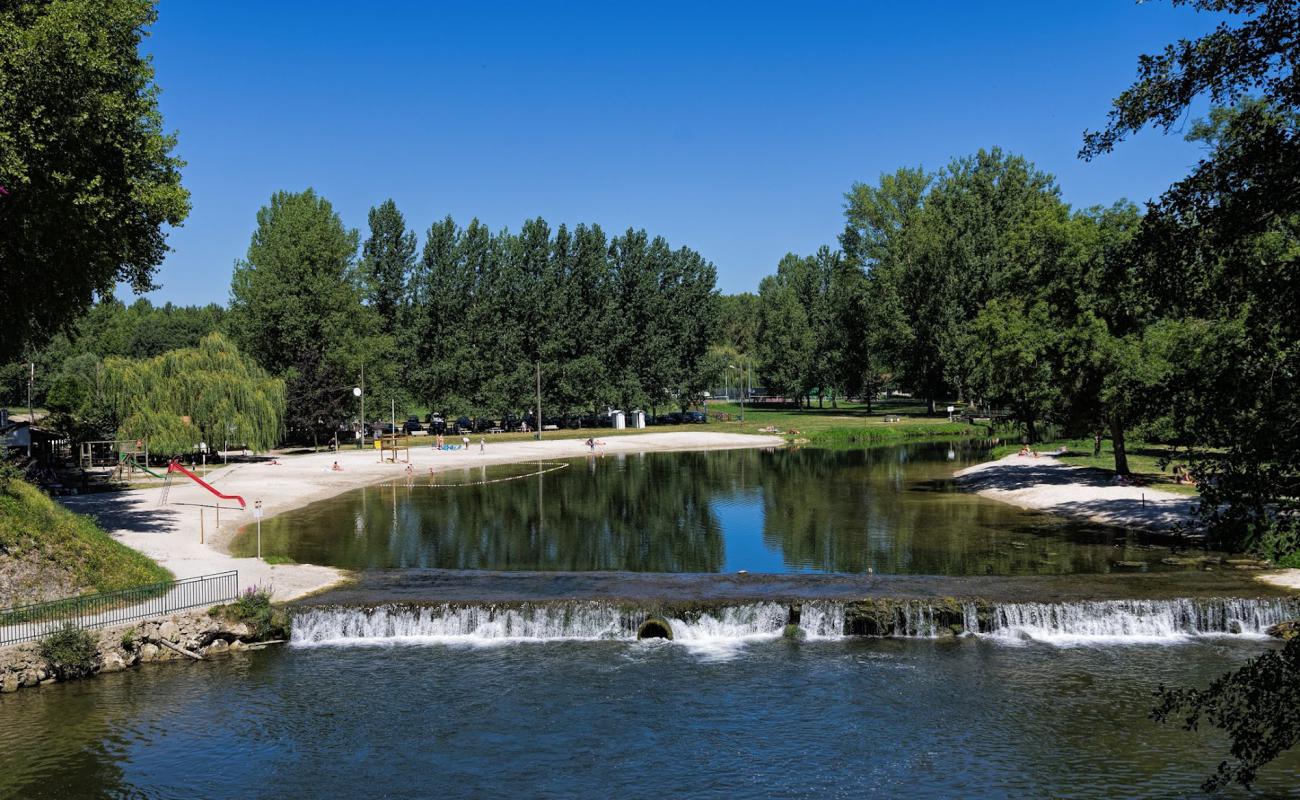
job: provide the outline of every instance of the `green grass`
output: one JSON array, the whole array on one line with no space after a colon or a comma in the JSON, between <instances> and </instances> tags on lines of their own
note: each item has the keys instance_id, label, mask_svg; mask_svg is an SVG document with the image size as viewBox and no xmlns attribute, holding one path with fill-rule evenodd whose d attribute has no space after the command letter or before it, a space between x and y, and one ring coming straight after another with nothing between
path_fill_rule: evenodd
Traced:
<instances>
[{"instance_id":1,"label":"green grass","mask_svg":"<svg viewBox=\"0 0 1300 800\"><path fill-rule=\"evenodd\" d=\"M1174 448L1164 445L1139 442L1130 442L1126 447L1127 460L1132 479L1136 484L1185 495L1197 495L1196 486L1176 483L1173 472L1173 465L1179 463L1179 457ZM1104 439L1100 456L1093 457L1093 439L1075 439L1053 441L1035 445L1034 449L1041 453L1050 452L1064 446L1069 450L1066 455L1058 457L1062 462L1101 470L1114 475L1114 454L1111 442ZM1020 450L1020 444L1007 444L996 447L992 456L997 459ZM1169 460L1168 466L1161 468L1161 460Z\"/></svg>"},{"instance_id":2,"label":"green grass","mask_svg":"<svg viewBox=\"0 0 1300 800\"><path fill-rule=\"evenodd\" d=\"M151 559L113 539L88 516L76 514L60 506L32 485L11 476L0 475L0 557L18 559L67 571L73 584L85 592L104 592L170 581L174 577Z\"/></svg>"}]
</instances>

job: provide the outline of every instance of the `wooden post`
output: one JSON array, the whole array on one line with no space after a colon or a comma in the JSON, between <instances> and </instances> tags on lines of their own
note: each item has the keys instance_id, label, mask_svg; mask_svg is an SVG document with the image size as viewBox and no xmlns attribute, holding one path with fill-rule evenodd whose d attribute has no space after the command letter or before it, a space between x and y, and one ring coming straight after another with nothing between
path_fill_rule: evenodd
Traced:
<instances>
[{"instance_id":1,"label":"wooden post","mask_svg":"<svg viewBox=\"0 0 1300 800\"><path fill-rule=\"evenodd\" d=\"M216 505L216 509L215 513L216 517L215 527L219 530L220 524L220 506L219 501Z\"/></svg>"},{"instance_id":2,"label":"wooden post","mask_svg":"<svg viewBox=\"0 0 1300 800\"><path fill-rule=\"evenodd\" d=\"M200 544L204 543L205 538L204 523L204 511L201 507L200 512Z\"/></svg>"}]
</instances>

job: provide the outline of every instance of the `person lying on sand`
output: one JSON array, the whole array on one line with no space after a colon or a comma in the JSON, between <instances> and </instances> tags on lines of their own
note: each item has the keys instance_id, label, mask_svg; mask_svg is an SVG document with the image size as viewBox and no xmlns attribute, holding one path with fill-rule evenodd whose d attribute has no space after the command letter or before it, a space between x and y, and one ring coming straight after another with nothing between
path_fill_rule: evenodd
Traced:
<instances>
[{"instance_id":1,"label":"person lying on sand","mask_svg":"<svg viewBox=\"0 0 1300 800\"><path fill-rule=\"evenodd\" d=\"M334 461L331 470L337 472L343 471L343 469L337 461Z\"/></svg>"},{"instance_id":2,"label":"person lying on sand","mask_svg":"<svg viewBox=\"0 0 1300 800\"><path fill-rule=\"evenodd\" d=\"M1027 457L1031 454L1031 450L1027 444L1023 444L1017 455L1020 457Z\"/></svg>"}]
</instances>

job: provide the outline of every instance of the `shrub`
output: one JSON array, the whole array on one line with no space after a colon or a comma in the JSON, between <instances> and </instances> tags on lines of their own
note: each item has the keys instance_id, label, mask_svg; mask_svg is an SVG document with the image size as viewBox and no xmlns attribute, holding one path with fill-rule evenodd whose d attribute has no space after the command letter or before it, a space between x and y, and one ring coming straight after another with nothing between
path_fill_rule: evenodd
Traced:
<instances>
[{"instance_id":1,"label":"shrub","mask_svg":"<svg viewBox=\"0 0 1300 800\"><path fill-rule=\"evenodd\" d=\"M133 626L123 631L120 641L121 647L125 650L129 650L133 648L136 640L137 628Z\"/></svg>"},{"instance_id":2,"label":"shrub","mask_svg":"<svg viewBox=\"0 0 1300 800\"><path fill-rule=\"evenodd\" d=\"M282 638L287 632L287 620L283 612L271 604L271 588L254 586L246 589L236 601L219 609L221 615L228 619L248 623L254 637L259 639Z\"/></svg>"},{"instance_id":3,"label":"shrub","mask_svg":"<svg viewBox=\"0 0 1300 800\"><path fill-rule=\"evenodd\" d=\"M94 670L97 652L97 644L96 637L88 631L80 629L69 623L58 630L41 639L39 645L39 654L47 661L52 672L64 680L83 678L90 675Z\"/></svg>"}]
</instances>

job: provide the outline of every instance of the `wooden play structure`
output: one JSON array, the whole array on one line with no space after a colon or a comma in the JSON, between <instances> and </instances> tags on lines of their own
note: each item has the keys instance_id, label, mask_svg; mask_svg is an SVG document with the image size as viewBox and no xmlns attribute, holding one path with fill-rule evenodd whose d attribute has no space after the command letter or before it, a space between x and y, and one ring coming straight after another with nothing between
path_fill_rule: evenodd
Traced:
<instances>
[{"instance_id":1,"label":"wooden play structure","mask_svg":"<svg viewBox=\"0 0 1300 800\"><path fill-rule=\"evenodd\" d=\"M134 440L95 440L81 442L79 446L79 465L82 470L87 472L97 469L111 470L110 479L114 481L133 481L139 473L161 479L163 475L149 467L149 453L147 439Z\"/></svg>"},{"instance_id":2,"label":"wooden play structure","mask_svg":"<svg viewBox=\"0 0 1300 800\"><path fill-rule=\"evenodd\" d=\"M405 435L391 434L385 434L376 438L375 445L379 452L379 463L389 462L398 463L400 457L406 463L410 463L410 456L409 437Z\"/></svg>"}]
</instances>

